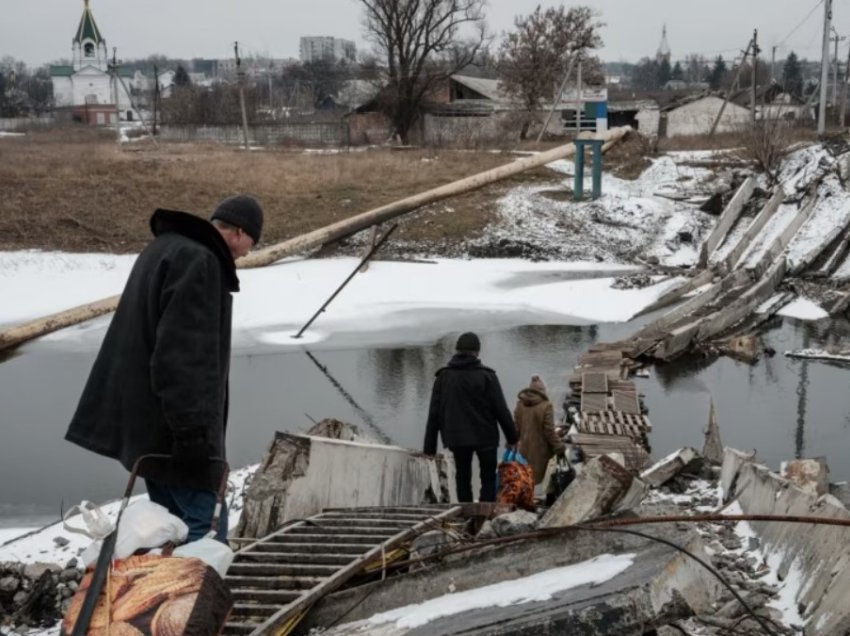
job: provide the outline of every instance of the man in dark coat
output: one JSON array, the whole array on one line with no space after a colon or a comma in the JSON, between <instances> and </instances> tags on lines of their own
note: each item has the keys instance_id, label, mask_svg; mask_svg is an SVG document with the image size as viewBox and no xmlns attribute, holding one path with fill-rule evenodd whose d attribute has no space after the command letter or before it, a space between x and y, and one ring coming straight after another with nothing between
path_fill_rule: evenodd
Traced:
<instances>
[{"instance_id":1,"label":"man in dark coat","mask_svg":"<svg viewBox=\"0 0 850 636\"><path fill-rule=\"evenodd\" d=\"M491 502L496 500L496 473L500 426L509 447L516 446L518 439L516 430L495 371L482 365L479 358L480 340L475 333L464 333L458 339L455 353L448 365L437 372L432 392L424 444L424 454L436 455L438 431L444 447L452 451L455 460L457 493L460 502L472 502L471 469L473 453L478 457L481 481L480 501Z\"/></svg>"},{"instance_id":2,"label":"man in dark coat","mask_svg":"<svg viewBox=\"0 0 850 636\"><path fill-rule=\"evenodd\" d=\"M262 209L254 198L237 195L221 202L209 221L183 212L157 209L149 221L155 239L143 250L135 262L65 438L89 450L119 460L129 471L139 457L148 454L171 454L173 459L143 462L138 473L145 479L151 501L162 504L189 525L189 541L203 537L210 529L218 489L223 473L222 464L211 459L225 457L225 435L228 401L228 378L231 343L231 293L240 290L234 261L247 253L260 238L263 222ZM223 509L217 539L226 540L227 511Z\"/></svg>"}]
</instances>

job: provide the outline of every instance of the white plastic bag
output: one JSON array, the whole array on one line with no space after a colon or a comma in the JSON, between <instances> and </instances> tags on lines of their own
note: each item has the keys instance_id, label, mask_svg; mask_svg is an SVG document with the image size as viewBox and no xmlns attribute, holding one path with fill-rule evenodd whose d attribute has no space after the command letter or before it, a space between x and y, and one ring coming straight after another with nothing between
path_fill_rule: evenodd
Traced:
<instances>
[{"instance_id":1,"label":"white plastic bag","mask_svg":"<svg viewBox=\"0 0 850 636\"><path fill-rule=\"evenodd\" d=\"M115 549L114 558L122 559L131 555L140 548L152 548L159 547L168 542L172 542L176 544L182 543L188 535L188 527L182 520L168 512L167 508L143 498L130 503L124 511L120 521Z\"/></svg>"},{"instance_id":2,"label":"white plastic bag","mask_svg":"<svg viewBox=\"0 0 850 636\"><path fill-rule=\"evenodd\" d=\"M140 548L157 548L168 542L178 544L184 541L188 534L188 527L182 520L168 512L166 508L145 498L141 498L130 503L124 511L121 517L113 558L123 559L131 555ZM84 569L97 559L102 545L102 540L106 535L85 532L78 528L69 527L66 520L65 527L71 531L85 534L97 540L87 547L80 556ZM91 508L87 508L94 517L101 515L108 521L99 508L91 504L97 511L93 512ZM86 521L86 511L82 506L90 502L83 502L80 508ZM101 523L98 527L100 532L107 527ZM113 528L110 522L109 531Z\"/></svg>"},{"instance_id":3,"label":"white plastic bag","mask_svg":"<svg viewBox=\"0 0 850 636\"><path fill-rule=\"evenodd\" d=\"M96 540L105 538L114 528L113 524L99 506L87 500L83 500L79 505L72 506L63 516L63 525L64 529L70 532L83 535ZM69 523L69 519L78 513L81 517L85 527L73 525Z\"/></svg>"},{"instance_id":4,"label":"white plastic bag","mask_svg":"<svg viewBox=\"0 0 850 636\"><path fill-rule=\"evenodd\" d=\"M173 552L173 556L184 557L192 557L200 559L217 571L218 574L223 578L234 558L234 554L233 550L223 543L213 538L214 534L211 532L205 537L178 547Z\"/></svg>"}]
</instances>

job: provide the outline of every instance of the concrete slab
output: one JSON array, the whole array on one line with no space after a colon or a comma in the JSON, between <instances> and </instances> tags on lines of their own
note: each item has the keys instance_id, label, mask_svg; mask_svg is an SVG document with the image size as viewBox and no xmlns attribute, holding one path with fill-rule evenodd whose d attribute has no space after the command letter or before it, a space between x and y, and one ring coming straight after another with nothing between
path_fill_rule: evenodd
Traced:
<instances>
[{"instance_id":1,"label":"concrete slab","mask_svg":"<svg viewBox=\"0 0 850 636\"><path fill-rule=\"evenodd\" d=\"M772 565L776 566L780 580L793 579L796 585L789 591L800 608L807 626L806 633L821 636L842 636L850 632L850 605L846 603L847 591L850 587L850 536L846 527L799 523L753 522L751 526L771 557ZM725 481L734 481L734 494L744 513L757 514L830 517L850 521L850 513L837 498L827 495L819 497L807 492L763 466L746 459L743 454L727 449L724 465ZM730 478L734 471L736 478Z\"/></svg>"},{"instance_id":2,"label":"concrete slab","mask_svg":"<svg viewBox=\"0 0 850 636\"><path fill-rule=\"evenodd\" d=\"M567 526L611 513L629 491L635 478L631 473L605 454L588 461L583 469L544 515L539 524L540 528Z\"/></svg>"},{"instance_id":3,"label":"concrete slab","mask_svg":"<svg viewBox=\"0 0 850 636\"><path fill-rule=\"evenodd\" d=\"M347 610L349 623L322 632L329 636L356 634L389 635L478 634L526 635L539 634L644 634L651 629L708 609L719 598L720 588L715 578L697 564L672 548L628 535L577 530L562 535L474 552L445 561L437 568L417 572L337 593L322 600L298 628L297 634L306 635L312 628L328 626ZM535 599L531 591L529 577L564 566L587 564L588 560L600 555L631 555L631 565L612 578L596 585L586 584L552 593L550 598ZM503 607L493 606L464 609L461 594L484 587L485 599L494 585L506 586L512 582L532 598ZM394 610L409 617L411 608L421 612L421 604L431 599L442 607L461 606L459 611L446 611L446 615L414 627L392 622L369 621L373 615ZM653 533L678 542L702 558L708 558L700 539L693 531L685 533L672 529L654 529Z\"/></svg>"},{"instance_id":4,"label":"concrete slab","mask_svg":"<svg viewBox=\"0 0 850 636\"><path fill-rule=\"evenodd\" d=\"M685 468L703 457L693 448L687 447L675 452L660 460L640 474L640 479L651 487L655 488L659 487L685 470Z\"/></svg>"},{"instance_id":5,"label":"concrete slab","mask_svg":"<svg viewBox=\"0 0 850 636\"><path fill-rule=\"evenodd\" d=\"M240 537L263 537L290 520L309 517L328 507L357 507L411 505L426 503L453 503L457 502L453 460L450 455L430 458L404 448L307 436L278 433L245 495L244 506L236 532Z\"/></svg>"}]
</instances>

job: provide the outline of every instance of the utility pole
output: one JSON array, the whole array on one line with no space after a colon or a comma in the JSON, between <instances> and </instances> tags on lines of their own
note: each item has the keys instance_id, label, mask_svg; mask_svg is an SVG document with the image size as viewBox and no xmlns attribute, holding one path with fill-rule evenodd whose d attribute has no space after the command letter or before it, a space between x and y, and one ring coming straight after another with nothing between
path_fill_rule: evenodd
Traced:
<instances>
[{"instance_id":1,"label":"utility pole","mask_svg":"<svg viewBox=\"0 0 850 636\"><path fill-rule=\"evenodd\" d=\"M752 55L753 61L751 89L751 117L753 125L755 127L756 117L757 93L758 54L760 50L757 43L758 31L754 29L752 44L753 53Z\"/></svg>"},{"instance_id":2,"label":"utility pole","mask_svg":"<svg viewBox=\"0 0 850 636\"><path fill-rule=\"evenodd\" d=\"M569 61L568 67L557 93L553 98L553 103L546 120L538 135L536 142L539 144L550 123L557 106L561 99L567 83L572 73L572 69L576 58L579 54L578 52L574 52Z\"/></svg>"},{"instance_id":3,"label":"utility pole","mask_svg":"<svg viewBox=\"0 0 850 636\"><path fill-rule=\"evenodd\" d=\"M847 38L838 34L833 26L832 31L833 35L832 39L834 43L833 70L833 79L832 98L831 102L834 108L837 106L838 100L838 69L839 65L838 56L838 47L840 41L843 41Z\"/></svg>"},{"instance_id":4,"label":"utility pole","mask_svg":"<svg viewBox=\"0 0 850 636\"><path fill-rule=\"evenodd\" d=\"M778 47L775 44L772 48L771 65L771 85L775 82L776 53Z\"/></svg>"},{"instance_id":5,"label":"utility pole","mask_svg":"<svg viewBox=\"0 0 850 636\"><path fill-rule=\"evenodd\" d=\"M153 67L154 83L153 108L152 137L157 135L157 125L159 94L158 68L155 63Z\"/></svg>"},{"instance_id":6,"label":"utility pole","mask_svg":"<svg viewBox=\"0 0 850 636\"><path fill-rule=\"evenodd\" d=\"M117 47L113 47L113 57L111 66L112 84L114 92L115 107L116 123L115 122L116 130L116 137L118 142L121 143L120 115L118 83Z\"/></svg>"},{"instance_id":7,"label":"utility pole","mask_svg":"<svg viewBox=\"0 0 850 636\"><path fill-rule=\"evenodd\" d=\"M823 135L825 131L828 76L829 50L830 33L831 25L833 0L824 0L824 24L822 46L821 75L820 82L820 99L817 130L819 135Z\"/></svg>"},{"instance_id":8,"label":"utility pole","mask_svg":"<svg viewBox=\"0 0 850 636\"><path fill-rule=\"evenodd\" d=\"M742 59L732 83L732 88L726 94L722 105L712 125L709 136L713 136L715 133L724 111L728 103L731 92L738 86L741 73L745 64L751 48L754 43L751 39L744 51Z\"/></svg>"},{"instance_id":9,"label":"utility pole","mask_svg":"<svg viewBox=\"0 0 850 636\"><path fill-rule=\"evenodd\" d=\"M581 130L582 110L582 63L579 59L577 70L577 85L576 108L576 137L580 134Z\"/></svg>"},{"instance_id":10,"label":"utility pole","mask_svg":"<svg viewBox=\"0 0 850 636\"><path fill-rule=\"evenodd\" d=\"M245 149L247 152L249 150L248 127L245 101L244 94L244 81L245 73L241 66L241 62L238 49L238 42L234 42L234 49L236 62L237 74L242 119L243 131L243 137Z\"/></svg>"},{"instance_id":11,"label":"utility pole","mask_svg":"<svg viewBox=\"0 0 850 636\"><path fill-rule=\"evenodd\" d=\"M850 47L848 47L848 55L847 64L845 67L845 72L842 85L842 96L840 114L838 124L840 127L844 127L846 119L846 108L848 96L848 81L850 74Z\"/></svg>"},{"instance_id":12,"label":"utility pole","mask_svg":"<svg viewBox=\"0 0 850 636\"><path fill-rule=\"evenodd\" d=\"M269 107L270 111L273 111L273 86L272 82L273 66L273 61L270 60L269 63L268 74L269 96Z\"/></svg>"}]
</instances>

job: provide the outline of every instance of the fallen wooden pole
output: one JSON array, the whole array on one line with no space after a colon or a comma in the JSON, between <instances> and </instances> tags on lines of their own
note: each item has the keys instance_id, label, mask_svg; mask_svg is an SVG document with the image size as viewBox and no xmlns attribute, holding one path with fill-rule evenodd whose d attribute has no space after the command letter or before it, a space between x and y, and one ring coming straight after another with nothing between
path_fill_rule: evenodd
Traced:
<instances>
[{"instance_id":1,"label":"fallen wooden pole","mask_svg":"<svg viewBox=\"0 0 850 636\"><path fill-rule=\"evenodd\" d=\"M380 207L318 229L257 251L239 260L236 265L241 268L250 268L268 265L287 256L307 251L340 239L440 200L470 191L560 159L572 156L576 151L573 143L566 145L510 163ZM116 309L120 295L108 298L14 326L0 332L0 351L7 350L33 339L111 312ZM603 153L632 130L627 126L611 129L600 136L604 140Z\"/></svg>"},{"instance_id":2,"label":"fallen wooden pole","mask_svg":"<svg viewBox=\"0 0 850 636\"><path fill-rule=\"evenodd\" d=\"M246 268L264 266L291 255L303 252L340 239L379 223L384 222L443 199L468 192L546 164L572 156L575 152L575 145L571 143L459 180L374 209L252 253L240 259L238 266ZM612 128L601 137L609 148L629 131L629 127Z\"/></svg>"},{"instance_id":3,"label":"fallen wooden pole","mask_svg":"<svg viewBox=\"0 0 850 636\"><path fill-rule=\"evenodd\" d=\"M36 320L20 324L0 332L0 351L10 349L22 343L46 334L113 312L117 306L120 296L114 296L53 314Z\"/></svg>"}]
</instances>

